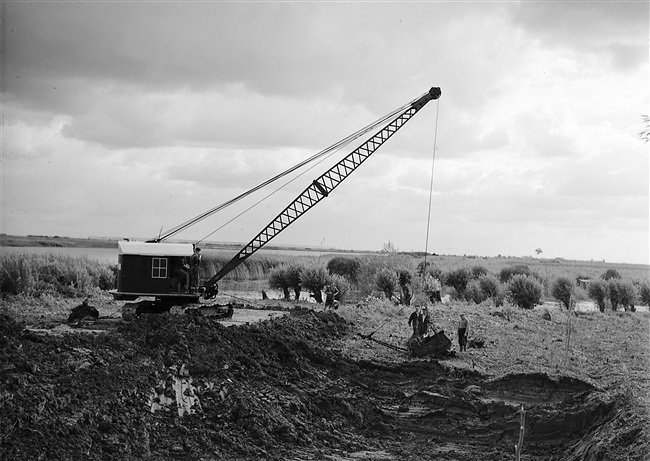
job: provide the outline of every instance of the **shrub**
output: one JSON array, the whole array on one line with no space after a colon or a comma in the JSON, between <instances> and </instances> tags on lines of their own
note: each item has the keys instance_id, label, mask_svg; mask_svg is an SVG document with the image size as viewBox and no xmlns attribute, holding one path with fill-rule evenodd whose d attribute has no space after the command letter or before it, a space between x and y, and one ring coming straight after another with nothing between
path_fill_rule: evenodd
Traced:
<instances>
[{"instance_id":1,"label":"shrub","mask_svg":"<svg viewBox=\"0 0 650 461\"><path fill-rule=\"evenodd\" d=\"M541 304L542 290L542 285L536 278L522 274L517 274L512 276L508 284L509 297L512 302L521 308L528 309L532 309L536 304Z\"/></svg>"},{"instance_id":2,"label":"shrub","mask_svg":"<svg viewBox=\"0 0 650 461\"><path fill-rule=\"evenodd\" d=\"M358 276L358 282L357 286L363 295L370 295L375 288L375 281L377 273L384 267L384 258L374 255L369 255L360 259L361 269Z\"/></svg>"},{"instance_id":3,"label":"shrub","mask_svg":"<svg viewBox=\"0 0 650 461\"><path fill-rule=\"evenodd\" d=\"M609 295L612 306L612 310L616 311L619 306L623 306L626 311L629 306L634 311L634 303L636 295L633 283L613 278L609 280Z\"/></svg>"},{"instance_id":4,"label":"shrub","mask_svg":"<svg viewBox=\"0 0 650 461\"><path fill-rule=\"evenodd\" d=\"M375 281L375 286L377 290L381 292L385 295L387 299L392 300L395 294L399 281L397 273L393 270L387 268L383 268L376 274Z\"/></svg>"},{"instance_id":5,"label":"shrub","mask_svg":"<svg viewBox=\"0 0 650 461\"><path fill-rule=\"evenodd\" d=\"M607 269L607 271L601 275L601 278L607 281L611 279L621 279L619 272L615 269L609 268L611 269Z\"/></svg>"},{"instance_id":6,"label":"shrub","mask_svg":"<svg viewBox=\"0 0 650 461\"><path fill-rule=\"evenodd\" d=\"M322 291L329 282L330 284L330 277L325 266L320 263L315 263L304 267L301 277L301 284L303 288L309 290L317 303L323 303L322 295Z\"/></svg>"},{"instance_id":7,"label":"shrub","mask_svg":"<svg viewBox=\"0 0 650 461\"><path fill-rule=\"evenodd\" d=\"M288 282L287 273L287 266L280 266L271 270L268 280L268 284L270 288L275 289L281 290L286 301L290 300L290 287Z\"/></svg>"},{"instance_id":8,"label":"shrub","mask_svg":"<svg viewBox=\"0 0 650 461\"><path fill-rule=\"evenodd\" d=\"M437 300L437 298L440 294L442 286L439 279L435 278L430 274L426 274L425 278L418 278L418 287L426 296L432 303Z\"/></svg>"},{"instance_id":9,"label":"shrub","mask_svg":"<svg viewBox=\"0 0 650 461\"><path fill-rule=\"evenodd\" d=\"M303 266L299 264L295 263L290 263L286 268L285 276L288 287L294 291L295 299L297 302L300 298L301 291L302 287L301 280L303 270Z\"/></svg>"},{"instance_id":10,"label":"shrub","mask_svg":"<svg viewBox=\"0 0 650 461\"><path fill-rule=\"evenodd\" d=\"M445 281L443 270L429 262L426 263L426 269L424 261L422 262L418 264L416 271L417 275L421 277L425 277L429 275L443 284Z\"/></svg>"},{"instance_id":11,"label":"shrub","mask_svg":"<svg viewBox=\"0 0 650 461\"><path fill-rule=\"evenodd\" d=\"M603 312L605 311L605 302L608 296L608 285L605 281L601 280L594 280L588 284L588 296L595 301L598 306L600 311Z\"/></svg>"},{"instance_id":12,"label":"shrub","mask_svg":"<svg viewBox=\"0 0 650 461\"><path fill-rule=\"evenodd\" d=\"M471 301L475 303L475 304L479 304L486 300L487 298L481 289L480 284L478 280L471 280L467 285L464 293L464 297L467 301Z\"/></svg>"},{"instance_id":13,"label":"shrub","mask_svg":"<svg viewBox=\"0 0 650 461\"><path fill-rule=\"evenodd\" d=\"M639 293L640 300L641 304L650 307L650 285L646 282L640 286Z\"/></svg>"},{"instance_id":14,"label":"shrub","mask_svg":"<svg viewBox=\"0 0 650 461\"><path fill-rule=\"evenodd\" d=\"M472 278L477 279L478 279L482 276L486 275L489 273L487 269L483 266L477 265L478 266L474 266L471 270L471 274Z\"/></svg>"},{"instance_id":15,"label":"shrub","mask_svg":"<svg viewBox=\"0 0 650 461\"><path fill-rule=\"evenodd\" d=\"M357 285L359 276L361 271L361 263L358 258L334 257L327 264L327 269L329 273L339 275L344 277L351 283Z\"/></svg>"},{"instance_id":16,"label":"shrub","mask_svg":"<svg viewBox=\"0 0 650 461\"><path fill-rule=\"evenodd\" d=\"M527 276L532 274L528 266L524 265L517 265L513 266L504 268L500 270L499 278L502 283L508 283L513 276L518 275L525 275Z\"/></svg>"},{"instance_id":17,"label":"shrub","mask_svg":"<svg viewBox=\"0 0 650 461\"><path fill-rule=\"evenodd\" d=\"M499 281L495 276L490 274L486 274L478 278L478 283L484 299L492 299L496 306L502 306L504 299L504 291Z\"/></svg>"},{"instance_id":18,"label":"shrub","mask_svg":"<svg viewBox=\"0 0 650 461\"><path fill-rule=\"evenodd\" d=\"M551 295L558 300L568 309L570 308L571 300L574 295L574 286L573 281L566 277L559 277L553 282L551 290Z\"/></svg>"},{"instance_id":19,"label":"shrub","mask_svg":"<svg viewBox=\"0 0 650 461\"><path fill-rule=\"evenodd\" d=\"M471 277L469 270L465 268L460 268L449 272L446 276L446 280L445 284L454 288L460 298L464 298L464 292Z\"/></svg>"},{"instance_id":20,"label":"shrub","mask_svg":"<svg viewBox=\"0 0 650 461\"><path fill-rule=\"evenodd\" d=\"M401 290L400 302L406 305L410 305L410 301L412 296L411 289L414 277L414 273L411 269L400 267L397 271L398 282Z\"/></svg>"}]
</instances>

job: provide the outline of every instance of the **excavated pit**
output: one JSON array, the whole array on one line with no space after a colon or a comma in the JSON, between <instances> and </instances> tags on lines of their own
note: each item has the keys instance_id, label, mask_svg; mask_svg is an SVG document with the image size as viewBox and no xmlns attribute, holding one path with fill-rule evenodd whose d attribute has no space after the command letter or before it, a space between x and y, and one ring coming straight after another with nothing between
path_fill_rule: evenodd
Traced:
<instances>
[{"instance_id":1,"label":"excavated pit","mask_svg":"<svg viewBox=\"0 0 650 461\"><path fill-rule=\"evenodd\" d=\"M522 404L526 412L524 451L526 460L604 459L613 441L620 444L634 439L636 427L612 435L607 427L620 425L625 400L620 396L612 396L584 382L568 378L555 379L544 374L520 374L491 379L476 372L456 369L434 360L408 360L395 364L355 360L342 354L337 341L352 333L351 326L335 314L298 309L283 317L249 325L225 327L215 320L193 316L148 315L106 333L51 335L22 329L5 317L0 344L2 371L0 378L0 457L13 460L52 459L252 459L427 459L501 460L510 457L519 434L519 410Z\"/></svg>"}]
</instances>

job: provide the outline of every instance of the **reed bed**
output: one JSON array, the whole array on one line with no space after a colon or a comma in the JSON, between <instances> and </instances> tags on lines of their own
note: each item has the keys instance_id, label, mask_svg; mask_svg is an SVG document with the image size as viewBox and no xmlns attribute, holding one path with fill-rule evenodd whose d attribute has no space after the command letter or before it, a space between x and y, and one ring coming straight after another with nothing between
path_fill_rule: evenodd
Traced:
<instances>
[{"instance_id":1,"label":"reed bed","mask_svg":"<svg viewBox=\"0 0 650 461\"><path fill-rule=\"evenodd\" d=\"M102 290L109 290L115 286L117 266L94 260L84 256L78 257L50 254L32 254L26 253L0 254L0 290L3 294L31 296L37 297L43 295L62 295L66 297L84 297Z\"/></svg>"}]
</instances>

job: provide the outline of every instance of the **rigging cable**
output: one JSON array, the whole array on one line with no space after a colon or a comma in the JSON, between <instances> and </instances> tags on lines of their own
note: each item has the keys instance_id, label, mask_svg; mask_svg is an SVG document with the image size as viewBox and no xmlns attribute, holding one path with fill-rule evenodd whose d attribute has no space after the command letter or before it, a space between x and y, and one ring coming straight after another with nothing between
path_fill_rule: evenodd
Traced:
<instances>
[{"instance_id":1,"label":"rigging cable","mask_svg":"<svg viewBox=\"0 0 650 461\"><path fill-rule=\"evenodd\" d=\"M376 121L349 135L336 143L288 169L232 199L217 206L169 230L163 235L151 240L153 242L160 242L203 220L215 213L231 205L253 193L309 163L323 156L339 150L361 136L375 129L380 125L395 117L409 107L416 101L423 96L417 98L385 115Z\"/></svg>"},{"instance_id":2,"label":"rigging cable","mask_svg":"<svg viewBox=\"0 0 650 461\"><path fill-rule=\"evenodd\" d=\"M428 213L426 239L425 246L424 269L426 272L426 259L428 251L428 243L430 222L432 194L433 188L433 177L434 171L435 155L437 140L438 119L439 111L439 99L437 103L436 115L434 133L433 160L431 170L430 190L429 199L429 209ZM385 322L368 335L359 335L364 338L379 342L372 337L375 333L385 326L394 317L400 314L408 305L404 305L401 309Z\"/></svg>"},{"instance_id":3,"label":"rigging cable","mask_svg":"<svg viewBox=\"0 0 650 461\"><path fill-rule=\"evenodd\" d=\"M337 150L333 151L328 155L293 178L285 183L238 214L211 232L201 239L194 243L197 245L205 240L235 220L275 194L313 169L329 158L335 153L339 151L344 146L340 146Z\"/></svg>"},{"instance_id":4,"label":"rigging cable","mask_svg":"<svg viewBox=\"0 0 650 461\"><path fill-rule=\"evenodd\" d=\"M436 114L434 134L434 141L432 159L431 169L430 188L428 210L427 224L425 246L424 264L423 271L423 276L426 272L427 266L428 244L429 240L430 223L431 213L432 199L433 187L434 171L435 159L437 140L438 118L439 112L439 106L440 104L438 99L436 109Z\"/></svg>"}]
</instances>

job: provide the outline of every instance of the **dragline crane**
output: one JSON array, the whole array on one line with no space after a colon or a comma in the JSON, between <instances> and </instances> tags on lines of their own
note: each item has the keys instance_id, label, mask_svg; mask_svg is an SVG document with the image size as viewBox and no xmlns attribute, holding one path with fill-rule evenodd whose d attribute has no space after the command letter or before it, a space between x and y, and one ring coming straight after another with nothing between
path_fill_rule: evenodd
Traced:
<instances>
[{"instance_id":1,"label":"dragline crane","mask_svg":"<svg viewBox=\"0 0 650 461\"><path fill-rule=\"evenodd\" d=\"M433 87L429 91L380 120L385 126L313 181L283 210L229 261L209 279L201 285L197 277L185 284L182 276L176 275L185 271L191 272L195 269L185 264L195 255L194 245L181 243L166 243L165 239L219 210L222 206L215 208L152 240L146 242L118 241L118 283L113 295L117 300L135 300L141 297L154 297L156 301L139 303L139 307L155 310L164 310L176 305L187 305L200 302L200 298L213 299L218 293L218 282L229 273L331 193L340 184L349 176L429 102L442 96L440 88ZM229 204L245 195L266 185L268 181L223 205ZM283 176L286 172L275 177L271 181ZM292 169L304 165L305 161ZM370 130L364 129L362 134Z\"/></svg>"}]
</instances>

